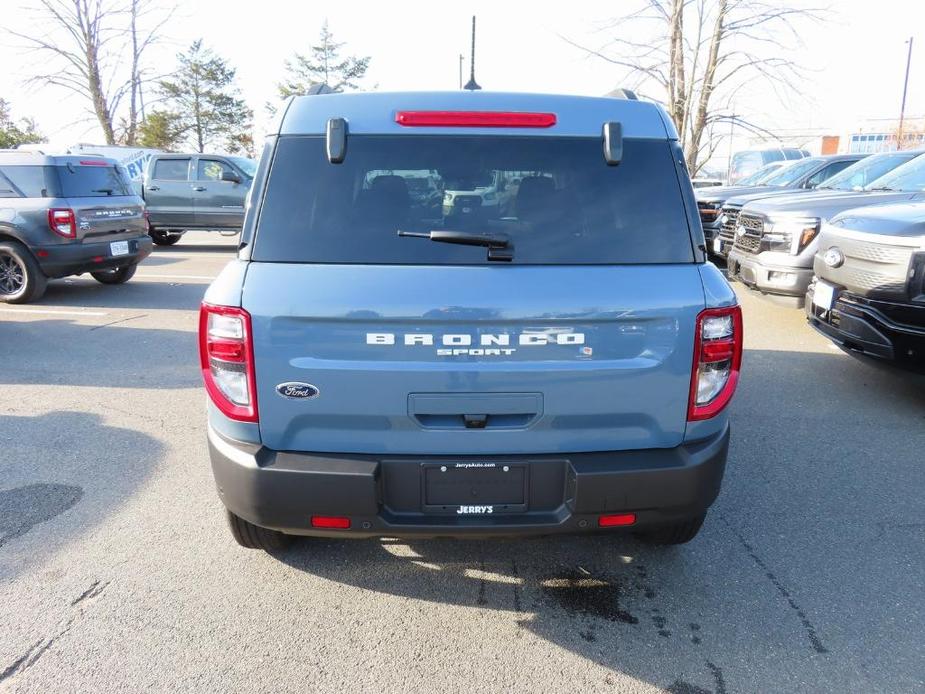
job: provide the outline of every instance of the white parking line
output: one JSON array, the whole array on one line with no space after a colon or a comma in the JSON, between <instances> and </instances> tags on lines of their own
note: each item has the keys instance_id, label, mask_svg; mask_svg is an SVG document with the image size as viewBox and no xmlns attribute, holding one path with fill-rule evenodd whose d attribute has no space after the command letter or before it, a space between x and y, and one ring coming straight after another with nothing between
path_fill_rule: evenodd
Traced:
<instances>
[{"instance_id":1,"label":"white parking line","mask_svg":"<svg viewBox=\"0 0 925 694\"><path fill-rule=\"evenodd\" d=\"M163 279L177 279L213 281L216 276L187 275L181 274L157 274L144 272L135 273L137 278Z\"/></svg>"},{"instance_id":2,"label":"white parking line","mask_svg":"<svg viewBox=\"0 0 925 694\"><path fill-rule=\"evenodd\" d=\"M97 317L110 315L106 312L81 311L79 310L70 311L66 310L44 309L32 309L4 307L0 309L0 313L13 313L36 314L62 315L75 316L92 316Z\"/></svg>"}]
</instances>

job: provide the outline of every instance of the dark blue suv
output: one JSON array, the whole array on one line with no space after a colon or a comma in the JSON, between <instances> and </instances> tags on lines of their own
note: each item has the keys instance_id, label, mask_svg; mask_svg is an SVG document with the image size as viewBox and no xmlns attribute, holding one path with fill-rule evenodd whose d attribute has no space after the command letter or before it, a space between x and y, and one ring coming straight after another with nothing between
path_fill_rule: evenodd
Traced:
<instances>
[{"instance_id":1,"label":"dark blue suv","mask_svg":"<svg viewBox=\"0 0 925 694\"><path fill-rule=\"evenodd\" d=\"M696 202L673 125L659 105L638 100L519 94L457 92L340 94L295 98L281 111L277 128L264 145L245 218L240 251L205 294L200 323L201 366L209 399L209 442L213 470L236 540L246 547L279 548L293 535L376 536L492 536L633 530L656 543L673 544L693 539L720 487L730 438L726 409L736 387L742 352L742 320L733 291L706 256ZM414 196L411 182L431 180L439 195Z\"/></svg>"}]
</instances>

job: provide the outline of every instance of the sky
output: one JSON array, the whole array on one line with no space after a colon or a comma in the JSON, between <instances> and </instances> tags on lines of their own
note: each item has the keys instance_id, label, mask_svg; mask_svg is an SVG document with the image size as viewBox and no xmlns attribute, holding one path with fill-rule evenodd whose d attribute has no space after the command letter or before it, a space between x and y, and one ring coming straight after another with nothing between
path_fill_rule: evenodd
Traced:
<instances>
[{"instance_id":1,"label":"sky","mask_svg":"<svg viewBox=\"0 0 925 694\"><path fill-rule=\"evenodd\" d=\"M594 48L604 47L615 30L635 39L640 27L601 29L606 20L622 15L636 4L631 0L547 2L458 1L450 3L410 0L399 3L355 1L331 3L264 0L258 3L235 0L183 0L165 31L169 38L151 50L148 57L153 66L168 69L178 51L198 37L236 68L241 92L254 110L260 128L265 121L264 104L276 98L275 83L282 77L284 61L295 51L307 52L325 19L347 53L373 57L364 85L382 90L437 90L458 88L459 53L468 56L471 15L478 15L476 77L484 89L601 95L626 82L624 70L572 47L566 39ZM921 0L829 0L824 20L801 23L789 55L806 69L798 94L775 94L765 83L755 80L736 96L735 111L751 121L783 134L829 132L837 135L872 126L871 119L897 119L900 107L908 37L915 37L906 109L907 116L925 116L925 3ZM0 96L10 102L15 116L32 116L49 140L56 143L103 142L96 122L86 119L85 104L56 88L33 88L24 82L42 63L40 57L23 50L17 39L0 32ZM44 33L44 25L33 22L28 1L4 0L3 25L16 31ZM733 147L747 146L744 133L740 132Z\"/></svg>"}]
</instances>

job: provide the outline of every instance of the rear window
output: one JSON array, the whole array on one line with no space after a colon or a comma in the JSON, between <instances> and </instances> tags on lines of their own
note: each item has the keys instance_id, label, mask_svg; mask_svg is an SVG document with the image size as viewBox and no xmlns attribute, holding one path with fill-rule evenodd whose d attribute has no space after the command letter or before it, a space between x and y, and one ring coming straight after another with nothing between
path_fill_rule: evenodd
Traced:
<instances>
[{"instance_id":1,"label":"rear window","mask_svg":"<svg viewBox=\"0 0 925 694\"><path fill-rule=\"evenodd\" d=\"M279 138L262 205L252 258L259 261L321 263L386 264L490 264L484 247L433 242L425 238L398 237L398 231L421 233L444 230L507 237L513 246L513 264L604 264L693 262L693 251L671 148L666 141L626 139L622 164L610 168L603 159L600 138L405 135L395 136L353 136L349 137L346 160L340 165L328 163L322 137L294 136Z\"/></svg>"},{"instance_id":2,"label":"rear window","mask_svg":"<svg viewBox=\"0 0 925 694\"><path fill-rule=\"evenodd\" d=\"M61 196L68 198L91 197L127 196L135 194L123 171L113 166L83 165L66 164L57 168L61 189Z\"/></svg>"},{"instance_id":3,"label":"rear window","mask_svg":"<svg viewBox=\"0 0 925 694\"><path fill-rule=\"evenodd\" d=\"M0 167L0 198L42 198L57 197L57 182L53 167L23 165L25 166L6 166Z\"/></svg>"}]
</instances>

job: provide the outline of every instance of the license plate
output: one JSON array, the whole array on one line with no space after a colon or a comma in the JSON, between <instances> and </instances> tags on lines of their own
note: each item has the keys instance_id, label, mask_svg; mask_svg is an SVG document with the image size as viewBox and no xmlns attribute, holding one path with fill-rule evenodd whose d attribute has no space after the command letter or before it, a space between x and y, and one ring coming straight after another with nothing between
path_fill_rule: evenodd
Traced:
<instances>
[{"instance_id":1,"label":"license plate","mask_svg":"<svg viewBox=\"0 0 925 694\"><path fill-rule=\"evenodd\" d=\"M722 240L718 238L713 240L713 252L716 254L721 254L722 250Z\"/></svg>"},{"instance_id":2,"label":"license plate","mask_svg":"<svg viewBox=\"0 0 925 694\"><path fill-rule=\"evenodd\" d=\"M128 241L118 241L110 243L111 252L112 256L116 257L118 256L129 255L129 246Z\"/></svg>"},{"instance_id":3,"label":"license plate","mask_svg":"<svg viewBox=\"0 0 925 694\"><path fill-rule=\"evenodd\" d=\"M527 466L517 464L476 462L472 463L448 463L440 465L423 465L423 492L424 510L463 515L489 515L526 509L527 500Z\"/></svg>"},{"instance_id":4,"label":"license plate","mask_svg":"<svg viewBox=\"0 0 925 694\"><path fill-rule=\"evenodd\" d=\"M835 287L823 281L817 279L812 301L815 306L826 311L830 310L832 306L834 297Z\"/></svg>"}]
</instances>

